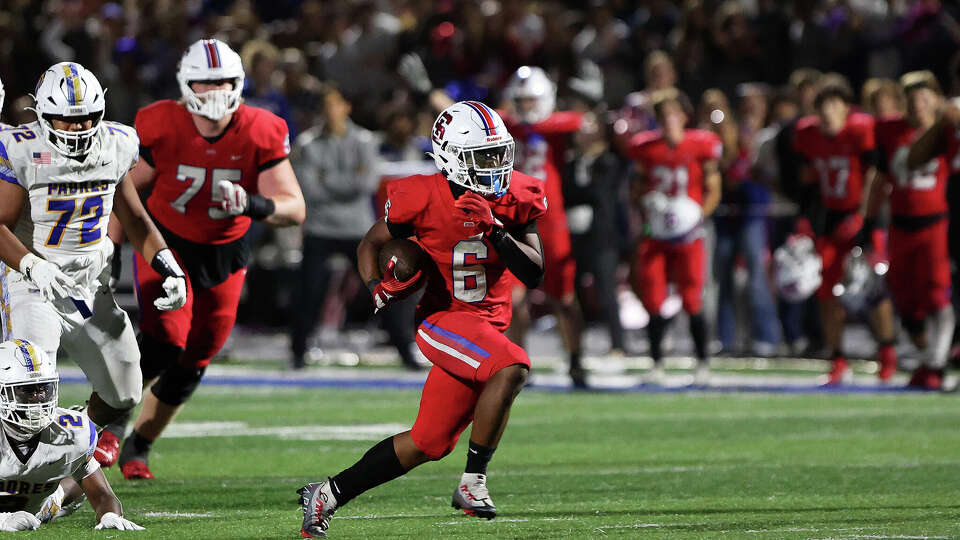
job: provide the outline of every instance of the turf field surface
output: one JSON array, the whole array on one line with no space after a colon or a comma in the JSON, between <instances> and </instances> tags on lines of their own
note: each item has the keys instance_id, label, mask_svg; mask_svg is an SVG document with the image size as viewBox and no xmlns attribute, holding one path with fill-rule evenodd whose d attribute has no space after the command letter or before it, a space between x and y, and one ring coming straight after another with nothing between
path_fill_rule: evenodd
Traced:
<instances>
[{"instance_id":1,"label":"turf field surface","mask_svg":"<svg viewBox=\"0 0 960 540\"><path fill-rule=\"evenodd\" d=\"M955 395L904 393L871 394L671 393L573 393L526 391L517 400L508 430L490 466L489 485L501 516L490 522L458 514L448 504L464 463L466 435L451 455L359 497L336 514L330 532L333 538L499 538L622 537L677 538L952 538L960 535L960 411ZM296 488L350 465L372 444L413 421L420 394L411 390L354 390L203 386L170 431L155 447L150 464L158 480L134 483L123 480L115 466L106 472L130 518L148 528L144 533L93 533L94 515L89 507L26 536L48 538L297 538L301 515L296 506ZM61 402L80 402L88 389L83 385L64 384Z\"/></svg>"}]
</instances>

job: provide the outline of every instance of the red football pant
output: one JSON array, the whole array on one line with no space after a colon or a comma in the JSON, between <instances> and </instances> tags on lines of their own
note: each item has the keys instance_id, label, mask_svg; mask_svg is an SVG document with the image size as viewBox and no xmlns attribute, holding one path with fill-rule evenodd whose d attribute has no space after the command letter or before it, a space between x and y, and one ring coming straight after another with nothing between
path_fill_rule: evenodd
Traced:
<instances>
[{"instance_id":1,"label":"red football pant","mask_svg":"<svg viewBox=\"0 0 960 540\"><path fill-rule=\"evenodd\" d=\"M570 297L574 294L576 274L576 264L573 256L569 231L564 217L564 221L552 221L542 220L538 227L543 248L545 271L544 279L541 289L553 298L562 299Z\"/></svg>"},{"instance_id":2,"label":"red football pant","mask_svg":"<svg viewBox=\"0 0 960 540\"><path fill-rule=\"evenodd\" d=\"M160 311L152 304L155 299L165 295L162 286L163 278L155 272L140 254L135 253L134 277L140 312L140 329L155 339L172 344L184 350L179 360L183 367L197 369L207 366L226 341L235 323L238 305L246 273L246 268L234 272L223 282L209 289L195 289L187 276L187 302L180 310Z\"/></svg>"},{"instance_id":3,"label":"red football pant","mask_svg":"<svg viewBox=\"0 0 960 540\"><path fill-rule=\"evenodd\" d=\"M901 316L913 320L922 320L946 306L950 303L951 282L948 246L948 219L943 219L921 230L909 231L891 227L888 242L890 258L890 265L887 280L894 302Z\"/></svg>"},{"instance_id":4,"label":"red football pant","mask_svg":"<svg viewBox=\"0 0 960 540\"><path fill-rule=\"evenodd\" d=\"M862 217L858 214L853 214L835 227L831 234L818 236L816 240L816 248L822 260L822 283L817 292L817 297L822 300L833 298L833 287L842 281L844 274L844 262L848 255L855 245L855 240L863 222Z\"/></svg>"},{"instance_id":5,"label":"red football pant","mask_svg":"<svg viewBox=\"0 0 960 540\"><path fill-rule=\"evenodd\" d=\"M703 300L703 291L706 275L705 269L706 259L704 240L699 238L689 243L676 243L647 238L640 243L637 252L633 277L633 287L644 307L651 316L661 314L662 303L666 300L668 282L674 282L682 299L684 310L690 314L697 314L702 310Z\"/></svg>"},{"instance_id":6,"label":"red football pant","mask_svg":"<svg viewBox=\"0 0 960 540\"><path fill-rule=\"evenodd\" d=\"M486 321L467 312L444 312L432 314L418 328L417 343L421 351L433 364L423 389L418 416L411 430L411 437L416 446L432 459L438 459L448 454L456 445L460 435L472 421L475 406L487 380L499 370L517 364L530 368L530 362L524 350L512 342Z\"/></svg>"}]
</instances>

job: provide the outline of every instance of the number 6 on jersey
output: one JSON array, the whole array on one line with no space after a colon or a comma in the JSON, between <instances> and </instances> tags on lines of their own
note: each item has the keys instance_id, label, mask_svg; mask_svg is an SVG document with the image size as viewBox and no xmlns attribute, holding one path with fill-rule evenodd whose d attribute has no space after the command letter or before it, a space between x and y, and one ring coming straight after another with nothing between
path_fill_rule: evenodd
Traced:
<instances>
[{"instance_id":1,"label":"number 6 on jersey","mask_svg":"<svg viewBox=\"0 0 960 540\"><path fill-rule=\"evenodd\" d=\"M482 240L464 240L457 243L454 248L452 269L453 283L453 296L458 300L469 303L481 302L486 297L487 289L486 272L484 266L479 262L486 260L488 256L488 247ZM472 260L468 265L468 258Z\"/></svg>"}]
</instances>

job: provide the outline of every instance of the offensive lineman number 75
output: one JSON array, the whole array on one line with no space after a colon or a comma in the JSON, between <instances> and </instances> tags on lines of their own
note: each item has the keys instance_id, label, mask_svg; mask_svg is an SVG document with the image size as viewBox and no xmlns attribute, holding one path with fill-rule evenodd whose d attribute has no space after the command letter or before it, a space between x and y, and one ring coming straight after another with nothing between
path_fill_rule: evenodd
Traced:
<instances>
[{"instance_id":1,"label":"offensive lineman number 75","mask_svg":"<svg viewBox=\"0 0 960 540\"><path fill-rule=\"evenodd\" d=\"M186 206L201 190L207 179L207 168L180 164L177 170L177 180L187 184L186 190L170 205L181 214L186 214ZM230 216L219 207L223 197L218 186L219 182L224 180L236 183L240 182L242 178L242 171L238 169L215 168L210 171L211 187L210 191L211 205L208 209L208 216L212 219L224 219Z\"/></svg>"}]
</instances>

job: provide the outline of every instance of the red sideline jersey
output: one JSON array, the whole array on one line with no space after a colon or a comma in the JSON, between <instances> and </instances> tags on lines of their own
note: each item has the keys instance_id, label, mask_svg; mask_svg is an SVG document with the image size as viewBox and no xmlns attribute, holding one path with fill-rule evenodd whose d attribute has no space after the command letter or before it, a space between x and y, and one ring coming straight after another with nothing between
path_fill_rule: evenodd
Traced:
<instances>
[{"instance_id":1,"label":"red sideline jersey","mask_svg":"<svg viewBox=\"0 0 960 540\"><path fill-rule=\"evenodd\" d=\"M515 122L509 115L501 114L508 129L517 144L515 164L515 169L544 182L548 205L544 221L545 227L556 226L566 231L567 226L564 202L562 191L562 179L559 171L563 170L565 153L570 143L570 136L581 128L583 113L569 111L553 112L546 120L535 124L522 124Z\"/></svg>"},{"instance_id":2,"label":"red sideline jersey","mask_svg":"<svg viewBox=\"0 0 960 540\"><path fill-rule=\"evenodd\" d=\"M687 129L681 143L675 147L671 146L663 136L660 130L641 132L632 137L628 146L628 156L640 163L648 178L648 190L661 191L669 197L675 197L685 194L702 206L704 189L703 164L708 161L719 159L722 153L722 142L715 133L703 130Z\"/></svg>"},{"instance_id":3,"label":"red sideline jersey","mask_svg":"<svg viewBox=\"0 0 960 540\"><path fill-rule=\"evenodd\" d=\"M190 114L182 104L172 100L162 100L141 109L136 116L135 124L141 143L141 153L156 170L155 183L146 204L154 219L167 229L189 241L206 244L223 244L237 240L247 232L252 219L245 216L227 216L220 208L220 190L215 187L222 179L238 183L249 193L256 194L258 174L288 156L290 149L288 129L284 121L266 110L241 104L224 134L214 140L207 140L198 133Z\"/></svg>"},{"instance_id":4,"label":"red sideline jersey","mask_svg":"<svg viewBox=\"0 0 960 540\"><path fill-rule=\"evenodd\" d=\"M946 155L938 156L918 169L912 171L907 168L907 156L911 144L918 136L917 129L903 118L879 120L876 125L876 136L877 146L881 150L882 166L892 187L890 198L891 215L895 216L916 217L943 214L948 211L946 195L947 180L950 173Z\"/></svg>"},{"instance_id":5,"label":"red sideline jersey","mask_svg":"<svg viewBox=\"0 0 960 540\"><path fill-rule=\"evenodd\" d=\"M818 116L803 117L797 123L793 149L811 163L816 172L823 204L828 210L851 211L858 209L862 199L864 183L864 172L861 156L875 149L874 119L868 114L853 112L848 115L846 123L841 131L835 137L828 136L821 130Z\"/></svg>"},{"instance_id":6,"label":"red sideline jersey","mask_svg":"<svg viewBox=\"0 0 960 540\"><path fill-rule=\"evenodd\" d=\"M514 279L495 250L470 223L458 222L454 216L454 198L447 180L441 173L430 175L417 175L392 181L387 185L386 221L411 226L419 242L437 266L440 276L430 275L424 295L418 307L418 320L440 311L466 312L476 315L502 331L509 326L512 314L512 291ZM545 214L545 197L541 181L514 171L506 194L490 203L494 215L509 229L537 220Z\"/></svg>"}]
</instances>

